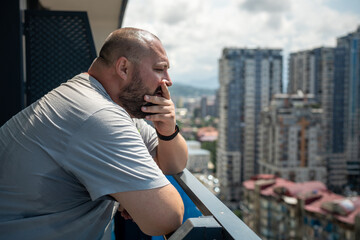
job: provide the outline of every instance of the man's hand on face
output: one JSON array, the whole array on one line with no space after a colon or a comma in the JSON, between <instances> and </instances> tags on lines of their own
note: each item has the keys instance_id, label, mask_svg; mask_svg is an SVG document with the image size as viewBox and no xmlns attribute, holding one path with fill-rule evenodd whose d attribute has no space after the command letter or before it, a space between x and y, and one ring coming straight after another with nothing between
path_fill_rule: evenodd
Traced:
<instances>
[{"instance_id":1,"label":"man's hand on face","mask_svg":"<svg viewBox=\"0 0 360 240\"><path fill-rule=\"evenodd\" d=\"M160 134L165 136L169 136L173 134L175 130L176 121L175 114L175 107L173 102L171 99L169 90L166 83L168 81L163 80L161 84L162 96L155 96L145 95L144 97L145 101L156 105L150 106L143 106L142 111L146 113L152 113L152 115L147 115L145 118L153 122L156 129Z\"/></svg>"}]
</instances>

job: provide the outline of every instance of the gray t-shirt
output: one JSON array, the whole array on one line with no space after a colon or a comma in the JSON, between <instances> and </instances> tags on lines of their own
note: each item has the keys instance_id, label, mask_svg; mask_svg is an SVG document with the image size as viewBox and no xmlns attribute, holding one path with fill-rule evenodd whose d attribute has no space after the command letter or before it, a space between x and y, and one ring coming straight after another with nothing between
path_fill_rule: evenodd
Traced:
<instances>
[{"instance_id":1,"label":"gray t-shirt","mask_svg":"<svg viewBox=\"0 0 360 240\"><path fill-rule=\"evenodd\" d=\"M110 221L116 204L107 194L119 192L149 189L165 186L169 183L151 156L155 154L157 143L156 131L142 120L132 120L125 110L113 102L102 86L98 81L86 74L80 74L47 94L41 99L19 113L0 128L0 239L98 239L102 237L105 228Z\"/></svg>"}]
</instances>

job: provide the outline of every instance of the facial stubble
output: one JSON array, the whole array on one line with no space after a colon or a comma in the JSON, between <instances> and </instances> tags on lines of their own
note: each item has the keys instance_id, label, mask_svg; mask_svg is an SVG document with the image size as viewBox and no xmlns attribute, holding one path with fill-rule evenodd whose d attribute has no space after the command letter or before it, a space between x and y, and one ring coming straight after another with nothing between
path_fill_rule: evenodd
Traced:
<instances>
[{"instance_id":1,"label":"facial stubble","mask_svg":"<svg viewBox=\"0 0 360 240\"><path fill-rule=\"evenodd\" d=\"M119 96L119 99L123 108L134 118L144 118L148 115L150 115L153 113L146 113L141 110L141 106L151 106L156 104L145 102L144 97L146 95L153 95L160 90L161 92L161 87L158 87L153 94L144 84L144 82L140 75L138 70L136 70L132 80L123 90L121 96Z\"/></svg>"}]
</instances>

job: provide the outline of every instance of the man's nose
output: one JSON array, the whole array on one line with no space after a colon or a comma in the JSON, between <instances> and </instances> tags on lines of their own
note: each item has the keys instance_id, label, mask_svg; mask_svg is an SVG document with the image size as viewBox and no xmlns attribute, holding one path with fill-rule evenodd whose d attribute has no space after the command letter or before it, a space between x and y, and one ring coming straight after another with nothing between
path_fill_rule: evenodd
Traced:
<instances>
[{"instance_id":1,"label":"man's nose","mask_svg":"<svg viewBox=\"0 0 360 240\"><path fill-rule=\"evenodd\" d=\"M172 81L169 75L167 75L166 78L163 79L163 81L166 81L166 85L169 87L172 86Z\"/></svg>"}]
</instances>

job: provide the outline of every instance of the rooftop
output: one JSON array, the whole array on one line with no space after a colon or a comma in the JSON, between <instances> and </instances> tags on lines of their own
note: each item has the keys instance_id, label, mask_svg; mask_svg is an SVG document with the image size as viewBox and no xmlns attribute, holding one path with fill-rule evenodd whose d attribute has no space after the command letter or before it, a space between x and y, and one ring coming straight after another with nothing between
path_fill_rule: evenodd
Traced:
<instances>
[{"instance_id":1,"label":"rooftop","mask_svg":"<svg viewBox=\"0 0 360 240\"><path fill-rule=\"evenodd\" d=\"M329 191L323 183L318 181L312 181L297 183L282 178L278 178L273 175L256 175L250 180L243 182L244 188L251 191L255 190L255 186L259 186L260 190L260 195L266 197L273 197L277 199L281 198L286 203L290 205L296 205L300 200L304 201L304 210L309 213L324 215L330 215L338 221L344 223L352 225L355 223L355 216L360 213L360 196L349 198L344 197L346 196L339 195Z\"/></svg>"}]
</instances>

